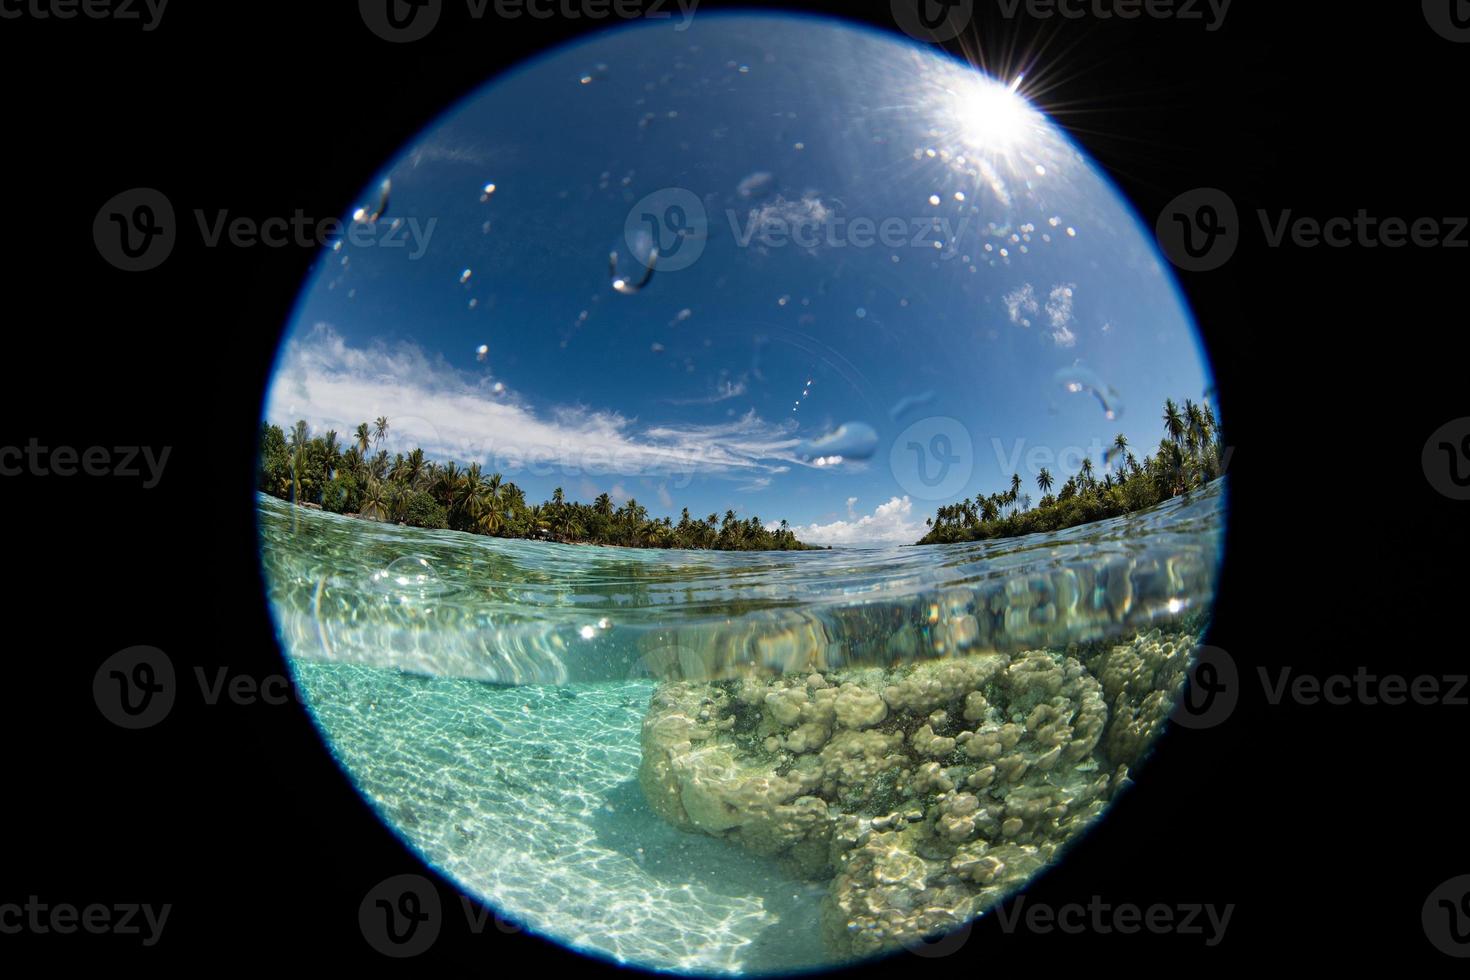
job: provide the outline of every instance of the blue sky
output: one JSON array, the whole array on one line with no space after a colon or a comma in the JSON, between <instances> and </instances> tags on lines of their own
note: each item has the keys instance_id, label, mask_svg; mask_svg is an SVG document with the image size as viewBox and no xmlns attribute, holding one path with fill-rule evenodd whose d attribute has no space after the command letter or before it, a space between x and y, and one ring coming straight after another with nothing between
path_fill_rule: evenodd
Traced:
<instances>
[{"instance_id":1,"label":"blue sky","mask_svg":"<svg viewBox=\"0 0 1470 980\"><path fill-rule=\"evenodd\" d=\"M282 426L304 417L316 431L388 415L390 450L422 445L433 457L483 461L540 500L560 485L574 498L634 496L655 515L725 511L791 521L807 540L844 544L913 540L936 505L1001 488L1018 469L1032 491L1038 461L1064 480L1085 453L1122 431L1142 453L1158 441L1163 398L1200 398L1210 382L1190 319L1151 241L1113 190L1022 97L912 43L829 21L702 15L683 33L665 24L625 27L541 59L473 94L423 134L382 173L392 181L386 213L321 259L288 329L264 414ZM943 499L933 498L892 445L911 426L930 418L956 419L972 440L968 481ZM624 277L639 279L651 242L639 214L654 214L666 256L644 288L626 294L613 289L609 253ZM1059 380L1080 376L1113 388L1114 419L1089 392L1069 393ZM375 208L376 182L360 203Z\"/></svg>"}]
</instances>

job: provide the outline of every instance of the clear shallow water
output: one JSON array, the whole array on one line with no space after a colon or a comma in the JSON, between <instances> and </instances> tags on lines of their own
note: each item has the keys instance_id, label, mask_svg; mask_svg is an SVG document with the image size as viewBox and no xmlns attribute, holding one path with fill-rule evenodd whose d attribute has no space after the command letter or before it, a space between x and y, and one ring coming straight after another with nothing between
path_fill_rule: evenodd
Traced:
<instances>
[{"instance_id":1,"label":"clear shallow water","mask_svg":"<svg viewBox=\"0 0 1470 980\"><path fill-rule=\"evenodd\" d=\"M1122 636L1206 610L1212 594L1222 527L1223 485L1219 480L1201 491L1137 514L1045 535L963 545L755 553L609 548L517 541L380 524L302 509L263 495L257 499L267 583L286 649L294 659L362 664L508 684L554 684L644 677L697 679L902 662L975 650L1010 651Z\"/></svg>"},{"instance_id":2,"label":"clear shallow water","mask_svg":"<svg viewBox=\"0 0 1470 980\"><path fill-rule=\"evenodd\" d=\"M649 744L639 736L666 681L647 676L651 663L672 676L697 673L706 660L650 657L677 636L683 650L724 656L722 674L741 666L767 684L784 661L805 671L817 651L830 669L855 662L891 665L947 657L969 663L989 649L1063 649L1087 663L1111 698L1109 670L1078 651L1133 641L1145 630L1197 622L1210 603L1223 521L1223 486L1217 484L1147 512L1057 534L983 544L787 554L686 553L551 545L377 525L260 499L266 577L296 678L333 752L383 819L434 866L514 921L586 953L657 969L700 974L779 973L833 965L834 955L820 937L829 884L718 836L682 829L652 806L639 777ZM1089 757L1011 795L1061 788L1071 794L1140 750L1118 750L1111 730ZM1080 582L1074 609L1044 625L1054 640L1036 643L1032 614L1005 631L1007 613L1039 597L1058 605L1058 582ZM1115 576L1127 576L1134 597L1125 607L1107 597ZM983 649L976 629L952 625L984 614L995 628ZM848 806L868 820L887 811L881 802ZM1106 802L1099 797L1078 821L1090 821ZM917 638L913 646L894 647L906 628ZM709 686L673 681L675 693Z\"/></svg>"},{"instance_id":3,"label":"clear shallow water","mask_svg":"<svg viewBox=\"0 0 1470 980\"><path fill-rule=\"evenodd\" d=\"M426 860L511 919L587 953L694 973L777 972L823 965L823 951L813 944L823 886L791 877L772 860L762 860L709 836L681 832L656 816L635 780L640 761L638 735L654 685L646 679L589 686L504 688L458 679L433 679L359 665L299 663L295 677L342 764L357 777L360 791Z\"/></svg>"}]
</instances>

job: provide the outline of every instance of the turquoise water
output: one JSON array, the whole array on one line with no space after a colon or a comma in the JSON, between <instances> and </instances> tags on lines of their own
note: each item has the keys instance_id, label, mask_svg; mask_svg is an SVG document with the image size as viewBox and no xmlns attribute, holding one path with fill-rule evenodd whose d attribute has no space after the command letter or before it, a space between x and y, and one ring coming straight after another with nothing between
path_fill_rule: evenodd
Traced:
<instances>
[{"instance_id":1,"label":"turquoise water","mask_svg":"<svg viewBox=\"0 0 1470 980\"><path fill-rule=\"evenodd\" d=\"M1068 820L1032 835L1011 876L965 894L967 914L982 911L1095 819L1157 731L1168 705L1140 700L1152 690L1173 695L1212 598L1223 520L1223 485L1219 483L1146 512L1052 535L972 545L757 554L629 550L501 540L375 524L258 499L266 580L285 651L328 745L380 816L432 865L516 922L586 953L663 970L713 974L770 973L820 967L865 950L823 942L823 926L844 915L830 876L738 842L739 830L715 832L653 803L647 770L651 719L691 692L706 706L734 696L739 684L811 686L888 683L923 664L1066 665L1097 693L1069 703L1112 714L1096 749L979 797L1008 814L1042 789L1072 806ZM836 821L858 819L871 835L889 802L816 789ZM1124 676L1107 655L1161 642L1171 665ZM1041 701L983 687L1003 722L1018 722ZM759 743L746 739L721 771L755 773L764 763ZM886 724L916 746L915 730L894 707ZM956 780L970 774L963 751L940 757ZM792 770L772 754L770 779ZM913 797L947 806L948 795Z\"/></svg>"},{"instance_id":2,"label":"turquoise water","mask_svg":"<svg viewBox=\"0 0 1470 980\"><path fill-rule=\"evenodd\" d=\"M558 684L646 677L700 679L903 662L977 649L1018 650L1126 635L1208 609L1220 547L1223 486L1219 481L1188 498L1177 498L1144 512L1050 534L964 545L753 553L612 548L507 540L375 523L302 509L261 494L258 505L268 589L287 651L296 659L372 665L426 674L513 684Z\"/></svg>"}]
</instances>

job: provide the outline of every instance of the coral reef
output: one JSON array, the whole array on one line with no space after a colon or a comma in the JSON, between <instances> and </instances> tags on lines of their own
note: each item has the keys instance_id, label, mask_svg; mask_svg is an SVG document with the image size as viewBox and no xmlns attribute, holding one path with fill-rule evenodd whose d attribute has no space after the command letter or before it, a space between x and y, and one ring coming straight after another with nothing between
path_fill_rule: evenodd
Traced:
<instances>
[{"instance_id":1,"label":"coral reef","mask_svg":"<svg viewBox=\"0 0 1470 980\"><path fill-rule=\"evenodd\" d=\"M841 669L764 678L665 682L656 690L643 725L639 782L653 810L676 827L727 839L758 854L775 857L801 878L831 880L822 913L825 946L836 957L862 957L959 926L1022 884L1101 813L1163 724L1178 697L1199 634L1186 628L1166 634L1156 628L1125 643L1072 644L1066 650L973 653L890 668ZM966 615L946 626L964 633Z\"/></svg>"}]
</instances>

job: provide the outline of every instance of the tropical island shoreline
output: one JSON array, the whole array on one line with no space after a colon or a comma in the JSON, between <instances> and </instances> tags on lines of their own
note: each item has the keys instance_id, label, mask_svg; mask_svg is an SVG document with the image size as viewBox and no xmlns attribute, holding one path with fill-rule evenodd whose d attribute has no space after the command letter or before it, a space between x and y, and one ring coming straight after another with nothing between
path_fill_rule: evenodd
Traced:
<instances>
[{"instance_id":1,"label":"tropical island shoreline","mask_svg":"<svg viewBox=\"0 0 1470 980\"><path fill-rule=\"evenodd\" d=\"M809 551L833 549L799 541L785 519L770 529L756 516L742 520L731 510L697 519L685 507L677 524L670 517L654 518L631 496L619 507L603 492L590 504L567 500L560 486L541 504L529 505L523 490L497 473L486 476L477 462L465 467L428 460L420 447L391 457L380 445L389 430L389 420L380 416L372 425L361 423L344 450L334 429L313 437L305 421L298 421L289 432L267 421L262 423L257 490L299 506L374 522L569 545L727 551ZM1035 479L1042 496L1034 509L1019 474L1013 474L1008 489L939 507L916 546L994 540L1058 531L1140 511L1203 486L1224 473L1230 452L1221 443L1218 423L1209 405L1168 399L1162 415L1165 432L1155 453L1138 460L1124 435L1118 434L1103 456L1100 480L1090 458L1052 494L1056 478L1043 466Z\"/></svg>"},{"instance_id":2,"label":"tropical island shoreline","mask_svg":"<svg viewBox=\"0 0 1470 980\"><path fill-rule=\"evenodd\" d=\"M1091 459L1083 459L1079 472L1068 478L1055 495L1050 494L1056 478L1043 466L1036 475L1036 485L1043 495L1033 510L1019 474L1013 474L1007 490L939 507L935 516L925 521L930 531L915 544L924 545L1001 539L1062 530L1140 511L1200 487L1224 474L1230 453L1220 440L1219 425L1210 406L1185 399L1182 406L1167 398L1162 415L1165 432L1155 452L1140 463L1123 434L1117 435L1101 461L1108 470L1099 480Z\"/></svg>"},{"instance_id":3,"label":"tropical island shoreline","mask_svg":"<svg viewBox=\"0 0 1470 980\"><path fill-rule=\"evenodd\" d=\"M722 519L713 512L703 519L692 517L685 507L677 524L670 518L651 519L646 508L630 497L619 507L603 492L590 504L567 500L559 486L548 501L530 506L522 489L497 473L486 476L477 462L465 467L428 460L420 447L391 457L379 446L389 431L390 421L381 416L371 425L361 422L344 450L334 429L313 437L305 420L296 422L288 434L279 426L262 421L257 489L268 495L312 509L378 522L512 539L533 540L572 545L726 551L790 551L831 550L799 541L785 520L769 530L757 515L741 520L729 509Z\"/></svg>"}]
</instances>

